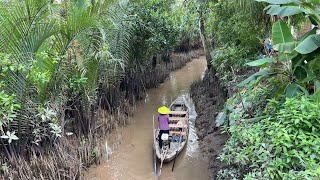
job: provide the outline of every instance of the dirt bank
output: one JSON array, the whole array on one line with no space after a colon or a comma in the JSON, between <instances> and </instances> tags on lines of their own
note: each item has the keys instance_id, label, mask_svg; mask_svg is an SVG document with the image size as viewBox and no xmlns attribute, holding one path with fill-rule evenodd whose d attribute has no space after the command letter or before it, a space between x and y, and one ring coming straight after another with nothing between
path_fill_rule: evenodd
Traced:
<instances>
[{"instance_id":1,"label":"dirt bank","mask_svg":"<svg viewBox=\"0 0 320 180\"><path fill-rule=\"evenodd\" d=\"M207 71L203 80L195 83L191 87L191 96L194 101L198 115L196 121L196 126L198 130L198 134L200 142L201 149L209 159L209 169L212 173L212 179L216 179L216 176L219 170L226 166L226 165L216 159L219 154L223 148L225 143L228 138L228 134L221 134L221 130L215 127L215 118L219 112L223 109L224 102L226 101L226 94L224 90L219 85L219 81L215 74L213 70L209 71Z\"/></svg>"}]
</instances>

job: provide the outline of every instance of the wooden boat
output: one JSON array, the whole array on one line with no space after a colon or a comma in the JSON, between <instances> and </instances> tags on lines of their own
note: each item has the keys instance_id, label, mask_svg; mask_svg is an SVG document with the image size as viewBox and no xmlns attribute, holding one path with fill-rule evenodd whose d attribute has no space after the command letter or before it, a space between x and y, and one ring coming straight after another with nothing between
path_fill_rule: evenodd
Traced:
<instances>
[{"instance_id":1,"label":"wooden boat","mask_svg":"<svg viewBox=\"0 0 320 180\"><path fill-rule=\"evenodd\" d=\"M172 160L183 150L186 145L188 140L189 128L189 115L188 108L186 105L185 99L182 97L178 97L170 106L171 113L170 111L169 116L170 123L169 126L170 128L168 138L168 140L164 140L162 149L160 149L158 139L159 129L155 130L154 135L154 144L155 152L157 157L161 162L161 167L163 162L168 162Z\"/></svg>"}]
</instances>

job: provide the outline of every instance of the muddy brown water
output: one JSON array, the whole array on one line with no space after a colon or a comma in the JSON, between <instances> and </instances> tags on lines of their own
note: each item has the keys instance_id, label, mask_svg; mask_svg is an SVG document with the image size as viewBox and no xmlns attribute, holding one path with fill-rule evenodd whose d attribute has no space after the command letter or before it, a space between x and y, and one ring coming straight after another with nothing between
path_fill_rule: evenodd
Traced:
<instances>
[{"instance_id":1,"label":"muddy brown water","mask_svg":"<svg viewBox=\"0 0 320 180\"><path fill-rule=\"evenodd\" d=\"M152 114L157 115L157 108L163 105L169 106L174 99L181 95L186 97L190 111L190 132L187 146L178 156L176 160L174 171L171 171L172 166L172 162L164 164L159 179L164 180L206 180L210 179L208 169L208 159L201 153L197 139L196 130L194 126L196 115L193 103L189 97L189 87L195 81L203 77L206 67L206 61L204 56L191 61L181 69L172 72L167 80L157 88L147 90L147 96L144 101L138 102L136 106L135 115L129 118L130 124L123 128L118 128L114 134L105 142L104 153L104 157L100 165L91 167L85 177L88 180L147 180L158 179L154 175L152 147L153 142L152 127Z\"/></svg>"}]
</instances>

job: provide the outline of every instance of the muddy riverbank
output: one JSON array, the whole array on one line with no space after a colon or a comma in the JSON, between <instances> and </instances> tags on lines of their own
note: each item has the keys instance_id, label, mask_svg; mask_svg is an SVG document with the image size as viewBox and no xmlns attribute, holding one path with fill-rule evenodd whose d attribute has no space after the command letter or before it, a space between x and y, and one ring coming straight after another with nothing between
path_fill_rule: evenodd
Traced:
<instances>
[{"instance_id":1,"label":"muddy riverbank","mask_svg":"<svg viewBox=\"0 0 320 180\"><path fill-rule=\"evenodd\" d=\"M137 102L134 115L128 118L130 125L122 128L117 128L106 140L102 145L103 149L103 158L100 165L94 166L90 169L85 179L93 180L108 179L112 180L143 179L155 179L152 162L152 145L153 141L152 130L152 115L157 113L157 108L162 105L169 105L177 96L185 96L188 101L188 105L190 108L191 127L188 145L178 157L175 166L174 172L171 172L172 162L164 165L160 179L177 179L192 180L197 179L202 180L206 180L210 179L207 166L208 162L207 159L201 152L195 127L195 118L197 115L192 101L189 97L189 93L190 85L203 77L206 67L206 62L203 56L188 63L182 69L172 72L167 80L156 88L150 89L146 91L146 97L141 101Z\"/></svg>"},{"instance_id":2,"label":"muddy riverbank","mask_svg":"<svg viewBox=\"0 0 320 180\"><path fill-rule=\"evenodd\" d=\"M199 142L201 149L206 155L209 161L209 165L208 167L211 174L210 175L212 179L216 179L216 176L219 170L226 166L226 165L216 159L223 148L225 143L228 138L228 134L222 134L220 129L215 127L215 118L217 115L223 108L224 103L227 99L226 94L224 89L220 87L218 77L215 76L214 70L206 71L204 79L191 85L191 96L194 102L196 110L198 114L195 125L198 130Z\"/></svg>"}]
</instances>

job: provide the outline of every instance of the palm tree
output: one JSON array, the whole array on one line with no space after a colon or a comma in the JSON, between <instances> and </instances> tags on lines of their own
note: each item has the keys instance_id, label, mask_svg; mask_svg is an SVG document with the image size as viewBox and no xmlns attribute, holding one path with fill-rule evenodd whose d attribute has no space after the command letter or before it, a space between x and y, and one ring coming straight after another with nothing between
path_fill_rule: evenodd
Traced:
<instances>
[{"instance_id":1,"label":"palm tree","mask_svg":"<svg viewBox=\"0 0 320 180\"><path fill-rule=\"evenodd\" d=\"M52 124L62 125L62 132L66 122L63 118L66 108L72 108L75 113L76 125L79 130L78 134L88 134L94 121L94 114L97 104L97 91L99 86L103 84L107 87L117 87L123 76L125 64L128 57L128 40L130 36L130 29L124 14L129 5L124 3L114 4L109 0L91 1L81 0L75 1L67 0L57 3L53 1L41 0L14 0L1 3L0 10L0 22L3 27L0 31L0 48L3 53L9 55L11 64L24 67L20 70L14 69L2 73L1 79L7 86L1 88L9 94L14 94L16 103L20 106L17 117L3 127L3 131L17 131L19 140L14 144L18 151L23 150L32 143L37 146L41 142L52 139ZM50 115L44 109L55 111ZM71 101L74 105L66 107L67 103ZM50 118L43 118L46 114Z\"/></svg>"}]
</instances>

